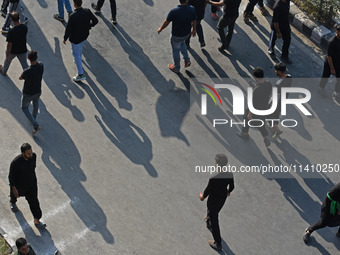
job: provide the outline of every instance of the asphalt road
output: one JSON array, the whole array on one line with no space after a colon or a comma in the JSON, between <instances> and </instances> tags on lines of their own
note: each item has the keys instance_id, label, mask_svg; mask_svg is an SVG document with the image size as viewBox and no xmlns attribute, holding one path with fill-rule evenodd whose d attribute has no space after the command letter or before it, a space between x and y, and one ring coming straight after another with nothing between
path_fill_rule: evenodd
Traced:
<instances>
[{"instance_id":1,"label":"asphalt road","mask_svg":"<svg viewBox=\"0 0 340 255\"><path fill-rule=\"evenodd\" d=\"M0 160L0 225L12 240L25 235L38 254L52 254L58 248L62 254L135 254L142 255L167 254L204 255L217 253L209 247L207 240L212 238L203 221L207 205L198 199L198 192L203 191L210 175L195 173L195 166L214 164L214 155L222 152L228 155L230 164L235 167L269 165L275 166L300 165L304 167L319 164L339 164L340 135L338 128L340 124L339 107L331 98L334 82L326 87L326 96L319 93L317 83L323 68L321 50L293 28L290 54L293 64L287 67L294 78L311 78L296 85L308 89L312 96L306 106L313 116L305 116L296 108L289 108L289 116L300 123L296 128L285 128L280 140L274 141L268 150L264 145L258 130L250 130L251 140L247 142L236 136L237 126L212 128L213 115L201 116L200 111L200 97L199 82L222 83L228 78L245 90L253 68L260 65L264 70L266 77L276 79L273 66L278 61L267 54L271 18L261 16L259 10L254 10L260 22L247 25L239 17L229 50L222 54L216 49L220 45L216 28L217 21L212 20L207 7L203 28L207 46L202 50L196 38L192 38L190 54L192 65L179 76L171 72L166 66L172 62L169 27L157 35L157 30L164 20L168 12L179 1L151 0L117 1L118 11L116 28L110 24L109 1L105 2L98 25L92 29L84 48L83 59L87 80L78 84L71 81L76 72L69 43L62 44L65 25L53 19L52 15L57 12L57 2L50 0L24 1L28 21L28 47L38 50L39 60L45 64L39 119L41 130L32 138L32 127L20 109L22 82L18 78L22 71L18 61L14 60L6 77L0 77L0 144L2 148ZM327 228L316 232L310 245L306 246L302 240L302 234L306 227L319 219L321 204L328 190L340 180L339 173L327 172L293 172L282 175L235 172L235 189L220 214L220 225L224 251L220 254L333 254L339 253L340 241L335 236L337 228ZM38 156L37 169L40 202L47 230L39 232L35 227L25 198L19 199L20 212L13 214L10 210L8 200L8 171L11 160L17 155L23 142L29 142ZM227 108L222 108L215 114L231 116L231 94L222 93L222 99ZM5 37L0 40L0 61L4 61ZM90 1L84 0L84 7L90 7ZM240 8L242 13L246 4L244 0Z\"/></svg>"}]
</instances>

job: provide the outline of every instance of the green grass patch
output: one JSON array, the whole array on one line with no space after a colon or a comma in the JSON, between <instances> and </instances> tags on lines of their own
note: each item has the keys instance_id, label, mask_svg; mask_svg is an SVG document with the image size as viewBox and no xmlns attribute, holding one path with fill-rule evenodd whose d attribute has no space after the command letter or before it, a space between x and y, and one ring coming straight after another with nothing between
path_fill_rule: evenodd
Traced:
<instances>
[{"instance_id":1,"label":"green grass patch","mask_svg":"<svg viewBox=\"0 0 340 255\"><path fill-rule=\"evenodd\" d=\"M12 253L12 249L8 244L2 235L0 235L0 255L8 255Z\"/></svg>"}]
</instances>

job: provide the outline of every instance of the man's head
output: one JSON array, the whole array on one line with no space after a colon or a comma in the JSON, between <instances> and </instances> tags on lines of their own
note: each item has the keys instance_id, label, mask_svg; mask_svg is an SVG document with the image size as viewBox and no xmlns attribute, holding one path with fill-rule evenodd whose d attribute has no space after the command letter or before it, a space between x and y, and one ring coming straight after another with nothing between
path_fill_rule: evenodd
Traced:
<instances>
[{"instance_id":1,"label":"man's head","mask_svg":"<svg viewBox=\"0 0 340 255\"><path fill-rule=\"evenodd\" d=\"M278 76L283 75L285 73L286 69L286 65L284 63L280 62L281 63L278 63L274 65L275 71L277 75Z\"/></svg>"},{"instance_id":2,"label":"man's head","mask_svg":"<svg viewBox=\"0 0 340 255\"><path fill-rule=\"evenodd\" d=\"M339 40L340 38L340 25L337 25L336 30L336 36Z\"/></svg>"},{"instance_id":3,"label":"man's head","mask_svg":"<svg viewBox=\"0 0 340 255\"><path fill-rule=\"evenodd\" d=\"M180 4L183 4L181 5L186 4L188 4L186 3L190 0L179 0Z\"/></svg>"},{"instance_id":4,"label":"man's head","mask_svg":"<svg viewBox=\"0 0 340 255\"><path fill-rule=\"evenodd\" d=\"M13 11L12 13L11 11L10 18L11 19L13 23L15 23L19 22L19 13L15 11Z\"/></svg>"},{"instance_id":5,"label":"man's head","mask_svg":"<svg viewBox=\"0 0 340 255\"><path fill-rule=\"evenodd\" d=\"M35 62L37 60L38 56L37 55L37 51L36 50L32 50L28 53L28 57L27 57L30 61L31 62Z\"/></svg>"},{"instance_id":6,"label":"man's head","mask_svg":"<svg viewBox=\"0 0 340 255\"><path fill-rule=\"evenodd\" d=\"M226 155L222 153L223 154L217 154L215 157L215 162L218 166L222 167L227 165L228 163L228 159Z\"/></svg>"},{"instance_id":7,"label":"man's head","mask_svg":"<svg viewBox=\"0 0 340 255\"><path fill-rule=\"evenodd\" d=\"M82 0L73 0L74 2L75 9L76 8L80 8L82 5Z\"/></svg>"},{"instance_id":8,"label":"man's head","mask_svg":"<svg viewBox=\"0 0 340 255\"><path fill-rule=\"evenodd\" d=\"M27 255L29 252L29 248L27 244L27 240L24 238L18 238L16 241L16 245L17 249L20 254Z\"/></svg>"},{"instance_id":9,"label":"man's head","mask_svg":"<svg viewBox=\"0 0 340 255\"><path fill-rule=\"evenodd\" d=\"M254 69L252 73L255 78L262 79L264 77L264 73L263 69L262 69L258 67Z\"/></svg>"},{"instance_id":10,"label":"man's head","mask_svg":"<svg viewBox=\"0 0 340 255\"><path fill-rule=\"evenodd\" d=\"M25 160L27 160L31 158L32 158L33 154L32 149L30 144L26 143L24 143L23 145L22 143L21 150L22 156L23 156Z\"/></svg>"}]
</instances>

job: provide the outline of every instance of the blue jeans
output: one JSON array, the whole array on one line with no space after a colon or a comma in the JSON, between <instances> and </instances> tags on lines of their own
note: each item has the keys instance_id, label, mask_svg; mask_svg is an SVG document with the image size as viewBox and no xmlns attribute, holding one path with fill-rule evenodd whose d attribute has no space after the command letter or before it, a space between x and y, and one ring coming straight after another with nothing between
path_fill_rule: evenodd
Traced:
<instances>
[{"instance_id":1,"label":"blue jeans","mask_svg":"<svg viewBox=\"0 0 340 255\"><path fill-rule=\"evenodd\" d=\"M78 75L83 75L84 73L82 65L82 53L83 47L85 40L77 44L75 44L71 43L72 47L72 52L74 59L75 62L77 67Z\"/></svg>"},{"instance_id":2,"label":"blue jeans","mask_svg":"<svg viewBox=\"0 0 340 255\"><path fill-rule=\"evenodd\" d=\"M32 95L23 94L22 99L21 109L25 114L32 124L34 128L37 128L39 125L36 120L37 114L38 114L39 104L39 100L41 93L42 92ZM29 110L29 105L31 101L33 105L33 110L32 115Z\"/></svg>"},{"instance_id":3,"label":"blue jeans","mask_svg":"<svg viewBox=\"0 0 340 255\"><path fill-rule=\"evenodd\" d=\"M64 18L64 4L65 6L65 7L68 13L71 13L72 11L71 5L70 4L70 0L58 0L58 7L59 17Z\"/></svg>"},{"instance_id":4,"label":"blue jeans","mask_svg":"<svg viewBox=\"0 0 340 255\"><path fill-rule=\"evenodd\" d=\"M189 56L188 55L187 47L185 43L185 41L189 36L189 35L182 37L171 36L171 43L173 56L175 69L179 71L180 69L180 52L182 53L183 57L186 62L190 60Z\"/></svg>"}]
</instances>

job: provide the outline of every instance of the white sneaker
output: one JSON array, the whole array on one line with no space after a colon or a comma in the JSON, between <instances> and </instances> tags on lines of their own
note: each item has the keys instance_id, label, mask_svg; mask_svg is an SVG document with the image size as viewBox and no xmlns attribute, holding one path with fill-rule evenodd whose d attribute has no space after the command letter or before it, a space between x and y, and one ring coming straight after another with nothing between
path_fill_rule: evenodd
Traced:
<instances>
[{"instance_id":1,"label":"white sneaker","mask_svg":"<svg viewBox=\"0 0 340 255\"><path fill-rule=\"evenodd\" d=\"M78 75L73 77L73 79L72 77L73 81L78 82L79 81L86 80L86 78L85 74L81 74L83 75Z\"/></svg>"}]
</instances>

